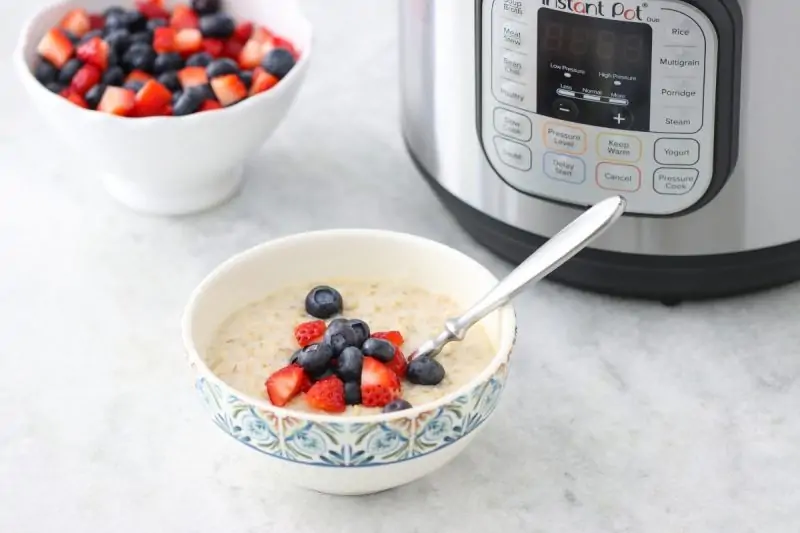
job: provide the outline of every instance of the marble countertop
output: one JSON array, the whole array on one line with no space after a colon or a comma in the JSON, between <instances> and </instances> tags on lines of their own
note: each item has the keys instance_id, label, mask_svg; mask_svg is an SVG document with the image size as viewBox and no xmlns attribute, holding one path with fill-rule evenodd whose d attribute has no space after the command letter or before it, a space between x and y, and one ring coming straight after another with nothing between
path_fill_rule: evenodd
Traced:
<instances>
[{"instance_id":1,"label":"marble countertop","mask_svg":"<svg viewBox=\"0 0 800 533\"><path fill-rule=\"evenodd\" d=\"M193 532L474 532L494 530L552 533L790 532L800 524L800 359L800 285L738 299L670 308L597 296L546 283L522 295L518 304L521 334L507 393L492 422L466 452L435 476L394 491L360 499L327 497L290 488L267 475L261 457L237 445L206 420L182 355L178 319L189 292L206 273L229 255L278 235L324 227L367 226L403 230L443 240L481 260L499 274L510 268L473 243L441 208L404 153L399 131L394 2L305 0L320 42L308 82L285 124L248 168L248 182L238 198L211 213L179 219L148 218L128 212L109 200L76 157L65 154L31 110L7 60L19 21L42 0L0 7L3 81L0 85L0 423L0 532L35 533L72 529L86 533Z\"/></svg>"}]
</instances>

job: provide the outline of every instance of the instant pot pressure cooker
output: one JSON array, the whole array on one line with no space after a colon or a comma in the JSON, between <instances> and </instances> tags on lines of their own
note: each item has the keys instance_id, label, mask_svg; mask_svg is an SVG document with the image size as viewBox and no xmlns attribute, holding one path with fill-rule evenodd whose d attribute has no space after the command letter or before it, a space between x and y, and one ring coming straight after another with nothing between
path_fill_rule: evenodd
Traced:
<instances>
[{"instance_id":1,"label":"instant pot pressure cooker","mask_svg":"<svg viewBox=\"0 0 800 533\"><path fill-rule=\"evenodd\" d=\"M581 288L621 295L674 300L730 295L786 283L800 278L800 58L799 3L776 1L728 0L404 0L399 3L403 131L409 152L447 208L477 240L504 258L519 262L591 204L616 193L628 200L628 212L605 236L550 277Z\"/></svg>"}]
</instances>

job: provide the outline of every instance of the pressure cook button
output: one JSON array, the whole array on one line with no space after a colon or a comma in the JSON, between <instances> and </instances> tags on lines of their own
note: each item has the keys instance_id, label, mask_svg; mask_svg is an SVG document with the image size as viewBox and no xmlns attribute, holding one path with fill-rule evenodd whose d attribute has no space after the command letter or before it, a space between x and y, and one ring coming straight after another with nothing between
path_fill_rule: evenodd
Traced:
<instances>
[{"instance_id":1,"label":"pressure cook button","mask_svg":"<svg viewBox=\"0 0 800 533\"><path fill-rule=\"evenodd\" d=\"M527 146L499 137L495 137L494 142L496 150L501 161L508 166L524 171L530 170L532 165L532 155L531 151Z\"/></svg>"},{"instance_id":2,"label":"pressure cook button","mask_svg":"<svg viewBox=\"0 0 800 533\"><path fill-rule=\"evenodd\" d=\"M629 165L622 165L606 163L599 163L596 169L596 182L598 186L604 189L618 191L634 192L640 188L641 182L641 172L637 167Z\"/></svg>"},{"instance_id":3,"label":"pressure cook button","mask_svg":"<svg viewBox=\"0 0 800 533\"><path fill-rule=\"evenodd\" d=\"M691 168L659 168L654 172L653 186L656 193L664 195L681 195L686 194L691 191L698 179L699 175L698 170Z\"/></svg>"},{"instance_id":4,"label":"pressure cook button","mask_svg":"<svg viewBox=\"0 0 800 533\"><path fill-rule=\"evenodd\" d=\"M497 132L503 135L517 139L521 141L529 141L532 136L532 124L529 118L521 114L517 113L501 108L494 109L494 125Z\"/></svg>"},{"instance_id":5,"label":"pressure cook button","mask_svg":"<svg viewBox=\"0 0 800 533\"><path fill-rule=\"evenodd\" d=\"M661 138L656 141L654 151L654 157L656 161L661 164L678 165L692 165L698 162L699 158L700 145L697 140L693 139L669 138Z\"/></svg>"},{"instance_id":6,"label":"pressure cook button","mask_svg":"<svg viewBox=\"0 0 800 533\"><path fill-rule=\"evenodd\" d=\"M506 21L502 27L502 43L505 48L512 49L522 49L525 45L527 41L524 34L524 27L518 23L510 21Z\"/></svg>"},{"instance_id":7,"label":"pressure cook button","mask_svg":"<svg viewBox=\"0 0 800 533\"><path fill-rule=\"evenodd\" d=\"M501 14L506 17L520 19L524 18L528 9L528 2L525 0L502 0Z\"/></svg>"},{"instance_id":8,"label":"pressure cook button","mask_svg":"<svg viewBox=\"0 0 800 533\"><path fill-rule=\"evenodd\" d=\"M498 92L498 100L507 104L520 107L524 107L528 102L528 94L524 85L511 81L501 80Z\"/></svg>"},{"instance_id":9,"label":"pressure cook button","mask_svg":"<svg viewBox=\"0 0 800 533\"><path fill-rule=\"evenodd\" d=\"M564 120L572 120L576 119L579 113L577 106L573 101L565 98L561 98L554 101L552 106L554 117Z\"/></svg>"},{"instance_id":10,"label":"pressure cook button","mask_svg":"<svg viewBox=\"0 0 800 533\"><path fill-rule=\"evenodd\" d=\"M561 152L578 155L583 154L586 150L586 134L582 129L552 122L549 122L544 125L544 138L547 148Z\"/></svg>"},{"instance_id":11,"label":"pressure cook button","mask_svg":"<svg viewBox=\"0 0 800 533\"><path fill-rule=\"evenodd\" d=\"M525 64L526 60L525 56L513 51L507 50L503 52L501 60L502 76L505 78L509 78L515 80L524 80L527 73L527 68Z\"/></svg>"},{"instance_id":12,"label":"pressure cook button","mask_svg":"<svg viewBox=\"0 0 800 533\"><path fill-rule=\"evenodd\" d=\"M574 184L582 184L585 180L585 165L582 159L552 152L548 152L544 154L543 165L543 171L549 178Z\"/></svg>"}]
</instances>

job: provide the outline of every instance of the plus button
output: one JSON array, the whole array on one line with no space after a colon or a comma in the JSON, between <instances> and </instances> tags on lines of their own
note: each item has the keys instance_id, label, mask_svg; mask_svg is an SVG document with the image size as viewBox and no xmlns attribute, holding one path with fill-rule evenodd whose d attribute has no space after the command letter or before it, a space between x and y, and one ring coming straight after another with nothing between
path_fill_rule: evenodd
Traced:
<instances>
[{"instance_id":1,"label":"plus button","mask_svg":"<svg viewBox=\"0 0 800 533\"><path fill-rule=\"evenodd\" d=\"M622 115L623 114L619 113L614 117L613 116L613 121L614 119L617 123L619 125L626 120Z\"/></svg>"}]
</instances>

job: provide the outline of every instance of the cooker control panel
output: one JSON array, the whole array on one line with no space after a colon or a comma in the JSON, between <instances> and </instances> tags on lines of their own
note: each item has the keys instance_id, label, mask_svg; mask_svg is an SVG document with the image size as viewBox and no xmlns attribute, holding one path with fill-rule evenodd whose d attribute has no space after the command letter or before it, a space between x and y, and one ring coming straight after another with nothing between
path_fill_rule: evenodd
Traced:
<instances>
[{"instance_id":1,"label":"cooker control panel","mask_svg":"<svg viewBox=\"0 0 800 533\"><path fill-rule=\"evenodd\" d=\"M507 184L523 193L577 205L590 205L612 194L622 193L628 200L628 212L646 215L669 215L690 208L708 190L713 174L715 107L718 38L713 25L701 11L679 0L487 0L483 2L482 33L481 132L483 144L493 167Z\"/></svg>"}]
</instances>

